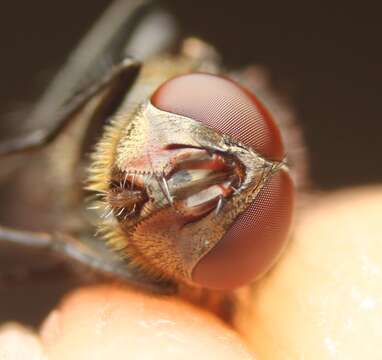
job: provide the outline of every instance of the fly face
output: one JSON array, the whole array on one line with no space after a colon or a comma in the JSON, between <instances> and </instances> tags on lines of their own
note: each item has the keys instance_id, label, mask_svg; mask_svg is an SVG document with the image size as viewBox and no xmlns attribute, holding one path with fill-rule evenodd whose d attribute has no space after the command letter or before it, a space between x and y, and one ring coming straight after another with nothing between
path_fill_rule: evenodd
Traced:
<instances>
[{"instance_id":1,"label":"fly face","mask_svg":"<svg viewBox=\"0 0 382 360\"><path fill-rule=\"evenodd\" d=\"M268 113L254 95L228 79L205 73L189 73L169 80L160 86L151 97L129 116L119 115L98 146L91 169L90 188L104 195L99 206L112 217L101 224L101 229L111 246L150 274L199 286L218 289L230 289L246 284L266 271L283 248L288 232L293 206L293 188L285 163L283 147L279 131ZM106 152L110 157L105 161Z\"/></svg>"}]
</instances>

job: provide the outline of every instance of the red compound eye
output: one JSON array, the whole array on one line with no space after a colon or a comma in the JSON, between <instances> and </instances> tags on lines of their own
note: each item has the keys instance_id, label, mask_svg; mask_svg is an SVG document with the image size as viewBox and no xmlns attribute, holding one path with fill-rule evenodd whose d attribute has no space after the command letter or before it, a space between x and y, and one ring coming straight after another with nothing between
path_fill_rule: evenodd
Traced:
<instances>
[{"instance_id":1,"label":"red compound eye","mask_svg":"<svg viewBox=\"0 0 382 360\"><path fill-rule=\"evenodd\" d=\"M253 149L268 159L281 161L284 156L284 151L279 130L273 121L269 113L254 95L231 80L210 74L200 73L193 73L173 78L162 85L154 94L151 99L152 104L162 110L191 118L201 122L210 127L228 135Z\"/></svg>"},{"instance_id":2,"label":"red compound eye","mask_svg":"<svg viewBox=\"0 0 382 360\"><path fill-rule=\"evenodd\" d=\"M269 179L256 198L243 213L238 215L225 235L206 255L199 260L192 273L192 280L201 286L218 289L231 289L244 285L262 274L274 263L284 246L288 235L293 209L293 185L289 174L281 169ZM152 97L152 104L162 110L191 118L228 135L254 150L269 160L281 161L285 156L280 133L268 112L255 96L231 80L209 74L195 73L177 77L168 81L159 88Z\"/></svg>"}]
</instances>

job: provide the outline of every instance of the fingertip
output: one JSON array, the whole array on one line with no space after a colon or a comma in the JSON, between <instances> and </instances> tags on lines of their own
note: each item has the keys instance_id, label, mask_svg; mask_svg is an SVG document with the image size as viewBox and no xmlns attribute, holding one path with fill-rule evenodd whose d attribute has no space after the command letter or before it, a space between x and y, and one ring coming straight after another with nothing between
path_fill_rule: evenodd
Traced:
<instances>
[{"instance_id":1,"label":"fingertip","mask_svg":"<svg viewBox=\"0 0 382 360\"><path fill-rule=\"evenodd\" d=\"M50 359L79 359L88 358L139 359L143 358L154 359L209 359L213 358L224 359L253 359L253 355L248 350L240 337L211 314L175 298L150 295L119 286L103 285L84 288L75 291L65 298L58 310L53 311L44 323L41 329L42 340Z\"/></svg>"},{"instance_id":2,"label":"fingertip","mask_svg":"<svg viewBox=\"0 0 382 360\"><path fill-rule=\"evenodd\" d=\"M0 359L5 360L9 359L26 360L46 360L42 345L37 335L31 330L21 325L14 323L8 323L0 326Z\"/></svg>"}]
</instances>

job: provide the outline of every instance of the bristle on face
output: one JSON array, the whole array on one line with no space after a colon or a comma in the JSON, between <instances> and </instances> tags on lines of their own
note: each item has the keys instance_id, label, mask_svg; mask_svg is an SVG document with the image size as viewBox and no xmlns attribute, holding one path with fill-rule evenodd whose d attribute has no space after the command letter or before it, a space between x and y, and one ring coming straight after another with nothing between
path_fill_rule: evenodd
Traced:
<instances>
[{"instance_id":1,"label":"bristle on face","mask_svg":"<svg viewBox=\"0 0 382 360\"><path fill-rule=\"evenodd\" d=\"M127 121L126 117L118 116L105 126L102 139L97 143L95 150L91 156L91 165L88 170L88 178L86 190L96 193L97 197L94 201L93 206L99 209L102 215L113 213L113 210L107 200L107 196L110 186L112 169L115 162L115 150L121 137L122 131ZM108 244L112 248L118 251L124 250L127 246L125 236L116 229L115 225L110 224L110 221L101 221L97 230L97 232Z\"/></svg>"}]
</instances>

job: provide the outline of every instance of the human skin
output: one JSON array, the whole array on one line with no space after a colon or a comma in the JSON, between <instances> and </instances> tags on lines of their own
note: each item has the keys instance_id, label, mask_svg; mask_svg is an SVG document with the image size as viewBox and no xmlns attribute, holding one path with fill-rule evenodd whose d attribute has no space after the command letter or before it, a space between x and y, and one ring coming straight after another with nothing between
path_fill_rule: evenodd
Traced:
<instances>
[{"instance_id":1,"label":"human skin","mask_svg":"<svg viewBox=\"0 0 382 360\"><path fill-rule=\"evenodd\" d=\"M103 285L79 289L68 295L46 319L37 336L15 327L0 328L0 360L17 359L29 359L142 359L246 359L275 360L378 359L380 355L380 342L382 331L382 186L345 190L319 197L303 208L296 221L293 240L273 271L255 284L249 307L243 307L236 320L236 327L242 335L233 331L209 313L175 298L160 298L113 285Z\"/></svg>"},{"instance_id":2,"label":"human skin","mask_svg":"<svg viewBox=\"0 0 382 360\"><path fill-rule=\"evenodd\" d=\"M382 319L382 187L376 187L349 189L313 199L304 211L294 228L294 239L281 260L270 274L255 285L252 295L250 317L247 312L239 316L238 325L246 334L261 360L287 360L366 359L370 360L381 359Z\"/></svg>"}]
</instances>

